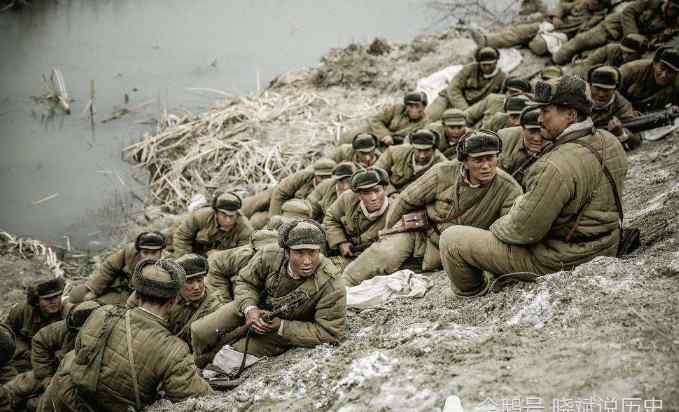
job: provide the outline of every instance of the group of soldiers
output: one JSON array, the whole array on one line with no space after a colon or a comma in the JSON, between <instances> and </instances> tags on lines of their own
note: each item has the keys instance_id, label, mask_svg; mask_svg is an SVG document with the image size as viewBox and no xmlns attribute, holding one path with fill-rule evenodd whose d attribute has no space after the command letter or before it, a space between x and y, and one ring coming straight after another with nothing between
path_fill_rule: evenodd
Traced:
<instances>
[{"instance_id":1,"label":"group of soldiers","mask_svg":"<svg viewBox=\"0 0 679 412\"><path fill-rule=\"evenodd\" d=\"M673 34L679 17L679 0L635 0L616 13L607 0L561 0L555 13L546 14L543 21L519 25L495 34L471 33L478 46L473 63L465 65L430 104L425 93L415 91L342 136L338 145L307 168L286 177L272 189L244 198L231 191L215 192L209 206L187 213L165 232L142 232L134 242L105 259L84 283L71 287L66 297L64 279L48 277L38 279L27 287L27 301L12 308L0 331L0 410L81 411L138 411L162 397L173 401L213 393L200 371L224 348L256 357L279 355L290 348L340 343L346 334L346 288L407 267L424 272L445 270L453 293L463 297L484 296L500 276L532 274L538 276L575 267L597 256L620 256L624 242L622 196L628 166L625 152L641 145L640 134L627 130L624 123L652 110L678 110L679 50L662 45ZM552 53L553 62L571 66L546 66L535 79L510 77L498 66L499 48L525 45L538 54ZM557 52L550 43L549 32L566 38Z\"/></svg>"}]
</instances>

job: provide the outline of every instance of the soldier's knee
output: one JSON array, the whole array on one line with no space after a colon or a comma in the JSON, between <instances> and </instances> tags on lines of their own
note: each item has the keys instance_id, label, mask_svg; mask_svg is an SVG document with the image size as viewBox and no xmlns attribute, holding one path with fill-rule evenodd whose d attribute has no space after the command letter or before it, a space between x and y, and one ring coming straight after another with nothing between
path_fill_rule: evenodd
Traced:
<instances>
[{"instance_id":1,"label":"soldier's knee","mask_svg":"<svg viewBox=\"0 0 679 412\"><path fill-rule=\"evenodd\" d=\"M451 226L441 234L439 244L439 249L441 253L450 254L454 252L460 252L466 249L470 243L469 239L471 235L471 228L467 226Z\"/></svg>"}]
</instances>

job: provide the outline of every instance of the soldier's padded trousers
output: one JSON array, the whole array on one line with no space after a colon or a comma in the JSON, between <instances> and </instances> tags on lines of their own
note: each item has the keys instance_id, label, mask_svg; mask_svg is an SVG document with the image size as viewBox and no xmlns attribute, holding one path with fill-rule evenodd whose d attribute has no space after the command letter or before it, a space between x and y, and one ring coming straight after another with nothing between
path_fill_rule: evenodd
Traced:
<instances>
[{"instance_id":1,"label":"soldier's padded trousers","mask_svg":"<svg viewBox=\"0 0 679 412\"><path fill-rule=\"evenodd\" d=\"M214 312L192 323L191 328L191 339L194 355L199 356L214 346L217 342L218 338L217 331L229 332L244 324L244 316L239 311L235 301L222 306ZM265 335L252 335L248 344L248 353L257 357L278 355L288 350L291 346L286 339L279 335L273 333ZM241 352L245 351L245 337L230 345L235 350Z\"/></svg>"},{"instance_id":2,"label":"soldier's padded trousers","mask_svg":"<svg viewBox=\"0 0 679 412\"><path fill-rule=\"evenodd\" d=\"M257 193L251 196L246 197L242 202L241 213L246 217L250 218L257 212L267 211L269 207L272 190L268 189Z\"/></svg>"},{"instance_id":3,"label":"soldier's padded trousers","mask_svg":"<svg viewBox=\"0 0 679 412\"><path fill-rule=\"evenodd\" d=\"M562 45L556 53L551 57L555 64L562 65L570 63L574 56L580 52L600 47L605 45L610 41L617 39L607 31L603 24L600 24L589 30L580 33Z\"/></svg>"},{"instance_id":4,"label":"soldier's padded trousers","mask_svg":"<svg viewBox=\"0 0 679 412\"><path fill-rule=\"evenodd\" d=\"M439 95L427 106L425 110L425 114L431 122L435 122L441 119L443 112L449 108L450 104L447 98Z\"/></svg>"},{"instance_id":5,"label":"soldier's padded trousers","mask_svg":"<svg viewBox=\"0 0 679 412\"><path fill-rule=\"evenodd\" d=\"M422 270L427 271L434 270L441 267L440 255L436 246L429 242L426 232L409 232L393 234L385 237L374 243L357 258L347 265L343 272L343 281L347 287L352 287L376 276L389 274L398 271L410 257L423 257ZM425 243L427 247L422 247Z\"/></svg>"},{"instance_id":6,"label":"soldier's padded trousers","mask_svg":"<svg viewBox=\"0 0 679 412\"><path fill-rule=\"evenodd\" d=\"M554 271L539 264L528 248L506 244L498 240L490 231L468 226L451 226L442 233L439 244L442 264L450 280L451 289L458 295L465 296L472 295L484 286L483 270L497 276L508 273L519 272L531 272L541 276Z\"/></svg>"},{"instance_id":7,"label":"soldier's padded trousers","mask_svg":"<svg viewBox=\"0 0 679 412\"><path fill-rule=\"evenodd\" d=\"M530 23L526 24L520 24L506 30L493 33L485 34L487 46L497 48L507 48L517 46L527 46L535 37L538 33L539 29L541 23Z\"/></svg>"}]
</instances>

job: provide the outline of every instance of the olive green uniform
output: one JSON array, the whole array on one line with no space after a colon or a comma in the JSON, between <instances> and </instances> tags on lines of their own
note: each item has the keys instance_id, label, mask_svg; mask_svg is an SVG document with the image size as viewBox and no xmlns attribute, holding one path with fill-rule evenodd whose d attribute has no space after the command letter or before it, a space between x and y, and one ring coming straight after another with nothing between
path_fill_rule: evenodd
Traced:
<instances>
[{"instance_id":1,"label":"olive green uniform","mask_svg":"<svg viewBox=\"0 0 679 412\"><path fill-rule=\"evenodd\" d=\"M38 331L52 323L60 321L63 317L63 312L52 316L47 316L42 313L37 306L30 305L27 303L21 303L12 307L7 317L6 324L12 329L16 336L16 349L11 364L19 373L27 371L31 369L31 360L30 362L32 340Z\"/></svg>"},{"instance_id":2,"label":"olive green uniform","mask_svg":"<svg viewBox=\"0 0 679 412\"><path fill-rule=\"evenodd\" d=\"M478 102L491 93L499 93L507 76L501 68L497 67L497 73L492 77L485 79L481 71L479 63L472 63L464 66L458 74L452 79L447 87L441 91L434 101L426 109L428 119L431 121L436 121L440 119L443 112L449 108L457 108L463 110Z\"/></svg>"},{"instance_id":3,"label":"olive green uniform","mask_svg":"<svg viewBox=\"0 0 679 412\"><path fill-rule=\"evenodd\" d=\"M417 120L411 120L408 116L405 104L399 103L390 106L368 120L365 126L351 130L343 134L340 140L340 144L351 144L353 137L360 133L369 132L375 135L381 141L385 136L392 135L404 135L421 128L425 127L428 121L425 116ZM341 161L334 159L338 164ZM346 161L351 161L351 159L345 159Z\"/></svg>"},{"instance_id":4,"label":"olive green uniform","mask_svg":"<svg viewBox=\"0 0 679 412\"><path fill-rule=\"evenodd\" d=\"M620 12L609 15L602 24L578 35L565 44L553 58L556 64L565 64L576 54L582 51L602 46L611 41L618 40L629 34L636 33L646 36L650 43L660 42L668 40L674 35L679 28L679 24L676 19L669 21L665 20L662 9L665 0L636 0Z\"/></svg>"},{"instance_id":5,"label":"olive green uniform","mask_svg":"<svg viewBox=\"0 0 679 412\"><path fill-rule=\"evenodd\" d=\"M591 116L595 125L600 128L606 129L609 122L614 117L618 118L621 122L629 121L637 117L637 116L631 103L616 90L612 102L607 106L600 108L593 106ZM621 136L617 136L623 145L629 143L633 147L637 147L641 140L640 135L630 133L624 130Z\"/></svg>"},{"instance_id":6,"label":"olive green uniform","mask_svg":"<svg viewBox=\"0 0 679 412\"><path fill-rule=\"evenodd\" d=\"M608 66L616 67L617 68L624 64L622 47L620 43L612 43L594 50L581 62L575 67L574 72L583 79L587 81L587 72L594 66L602 64Z\"/></svg>"},{"instance_id":7,"label":"olive green uniform","mask_svg":"<svg viewBox=\"0 0 679 412\"><path fill-rule=\"evenodd\" d=\"M304 199L315 189L314 178L315 174L312 168L307 168L290 175L279 182L274 188L271 196L270 209L271 216L276 216L282 214L281 207L285 202L294 198L300 199Z\"/></svg>"},{"instance_id":8,"label":"olive green uniform","mask_svg":"<svg viewBox=\"0 0 679 412\"><path fill-rule=\"evenodd\" d=\"M337 198L337 192L336 188L337 180L336 178L331 178L323 181L319 184L316 187L307 198L307 202L311 208L311 218L317 221L321 222L326 213L327 210Z\"/></svg>"},{"instance_id":9,"label":"olive green uniform","mask_svg":"<svg viewBox=\"0 0 679 412\"><path fill-rule=\"evenodd\" d=\"M88 279L85 283L86 287L96 295L96 300L102 304L125 304L132 291L130 280L136 264L141 260L141 255L133 243L128 245L123 249L114 253L105 259L104 261Z\"/></svg>"},{"instance_id":10,"label":"olive green uniform","mask_svg":"<svg viewBox=\"0 0 679 412\"><path fill-rule=\"evenodd\" d=\"M375 276L391 273L399 269L409 257L423 257L422 269L426 271L440 268L441 264L438 246L440 233L451 225L466 225L487 228L496 220L509 211L513 202L521 193L521 187L505 172L498 169L496 176L490 184L484 187L471 187L462 174L463 164L457 161L446 161L435 166L419 179L417 185L412 185L402 192L391 207L387 218L386 227L391 228L404 214L424 209L432 227L425 231L397 233L385 236L365 251L344 269L343 278L347 286L354 286Z\"/></svg>"},{"instance_id":11,"label":"olive green uniform","mask_svg":"<svg viewBox=\"0 0 679 412\"><path fill-rule=\"evenodd\" d=\"M462 294L478 289L481 285L481 270L497 275L525 271L541 274L570 269L597 256L616 256L619 238L618 215L611 187L596 157L585 148L577 144L565 143L544 155L528 169L525 180L528 191L518 199L507 215L500 218L487 230L465 226L452 226L441 235L441 256L444 267L450 278L453 289ZM612 173L622 197L624 179L627 169L627 160L622 146L614 136L604 130L597 130L594 134L590 133L579 139L592 145L603 156L605 164ZM570 130L577 131L591 126L584 123Z\"/></svg>"},{"instance_id":12,"label":"olive green uniform","mask_svg":"<svg viewBox=\"0 0 679 412\"><path fill-rule=\"evenodd\" d=\"M503 143L503 149L498 162L498 166L513 177L517 182L523 186L523 179L528 166L527 162L533 155L528 152L524 144L523 135L523 128L519 126L501 129L498 133Z\"/></svg>"},{"instance_id":13,"label":"olive green uniform","mask_svg":"<svg viewBox=\"0 0 679 412\"><path fill-rule=\"evenodd\" d=\"M415 170L414 159L416 148L410 145L400 145L387 148L378 160L375 166L383 169L388 173L391 186L398 192L402 191L436 164L446 161L446 157L435 148L433 156L429 165L418 170Z\"/></svg>"},{"instance_id":14,"label":"olive green uniform","mask_svg":"<svg viewBox=\"0 0 679 412\"><path fill-rule=\"evenodd\" d=\"M233 281L241 269L245 267L256 251L250 243L239 247L223 251L214 252L208 259L209 263L209 269L206 280L206 285L211 294L221 303L226 303L233 300Z\"/></svg>"},{"instance_id":15,"label":"olive green uniform","mask_svg":"<svg viewBox=\"0 0 679 412\"><path fill-rule=\"evenodd\" d=\"M620 67L620 71L622 76L622 84L620 89L621 94L628 99L636 110L643 112L663 109L667 104L671 104L675 105L679 104L679 87L676 83L665 86L660 86L656 84L654 75L653 62L650 58L627 63Z\"/></svg>"},{"instance_id":16,"label":"olive green uniform","mask_svg":"<svg viewBox=\"0 0 679 412\"><path fill-rule=\"evenodd\" d=\"M508 114L503 112L499 112L494 114L489 117L485 118L481 128L483 129L490 130L496 132L507 127L508 119Z\"/></svg>"},{"instance_id":17,"label":"olive green uniform","mask_svg":"<svg viewBox=\"0 0 679 412\"><path fill-rule=\"evenodd\" d=\"M353 148L351 144L342 144L342 145L335 147L329 157L337 163L346 162L353 162L357 167L364 168L365 166L359 162L355 156L356 152ZM379 150L375 149L374 154L375 154L373 164L378 160L381 154Z\"/></svg>"},{"instance_id":18,"label":"olive green uniform","mask_svg":"<svg viewBox=\"0 0 679 412\"><path fill-rule=\"evenodd\" d=\"M74 349L74 345L78 330L70 330L66 325L66 321L58 321L43 328L36 334L32 341L31 362L35 378L40 381L53 376L65 354Z\"/></svg>"},{"instance_id":19,"label":"olive green uniform","mask_svg":"<svg viewBox=\"0 0 679 412\"><path fill-rule=\"evenodd\" d=\"M260 229L265 226L269 218L269 209L272 189L260 191L244 199L242 203L241 213L249 220L251 225L255 230Z\"/></svg>"},{"instance_id":20,"label":"olive green uniform","mask_svg":"<svg viewBox=\"0 0 679 412\"><path fill-rule=\"evenodd\" d=\"M484 120L484 118L491 116L496 113L504 111L504 105L507 96L505 94L495 93L491 93L465 110L464 113L467 124L472 126Z\"/></svg>"},{"instance_id":21,"label":"olive green uniform","mask_svg":"<svg viewBox=\"0 0 679 412\"><path fill-rule=\"evenodd\" d=\"M443 155L447 160L455 160L457 156L457 147L458 142L463 140L472 133L472 130L468 128L466 133L460 138L456 141L451 141L446 137L443 126L440 122L437 122L428 126L428 127L437 132L441 137L440 141L439 139L438 149Z\"/></svg>"},{"instance_id":22,"label":"olive green uniform","mask_svg":"<svg viewBox=\"0 0 679 412\"><path fill-rule=\"evenodd\" d=\"M312 298L293 308L280 316L282 323L278 331L262 335L252 335L248 344L248 353L258 357L278 355L293 347L312 347L324 343L337 344L344 338L346 331L346 290L339 277L340 271L328 258L321 256L319 265L314 274L306 278L295 280L289 274L289 262L283 249L275 245L268 245L258 252L241 272L235 281L235 300L225 305L209 316L224 319L224 330L228 332L244 324L244 309L253 306L268 310L275 310L289 302L296 301L299 297ZM241 352L245 351L245 338L237 341L232 345L233 349ZM196 353L203 353L206 348L198 345L194 337L194 348Z\"/></svg>"},{"instance_id":23,"label":"olive green uniform","mask_svg":"<svg viewBox=\"0 0 679 412\"><path fill-rule=\"evenodd\" d=\"M195 303L182 298L180 294L177 303L170 312L168 319L168 328L170 332L184 341L191 347L190 327L193 322L215 311L219 306L219 301L206 289L201 299Z\"/></svg>"},{"instance_id":24,"label":"olive green uniform","mask_svg":"<svg viewBox=\"0 0 679 412\"><path fill-rule=\"evenodd\" d=\"M135 405L135 390L131 373L131 367L135 371L140 403L142 408L155 402L159 397L158 387L162 387L166 399L176 402L192 397L208 394L212 392L206 381L202 379L185 342L170 333L167 321L141 308L125 309L106 306L93 313L82 328L77 340L74 356L67 356L51 383L39 410L46 411L81 411L85 404L92 410L105 412L126 411ZM105 326L112 322L112 327L109 339L101 339ZM128 322L132 356L134 363L130 360L128 342ZM98 362L94 355L101 350L101 358ZM98 383L94 389L90 387L96 383L90 380L95 378ZM115 316L110 315L115 311L125 311ZM89 358L94 359L90 365Z\"/></svg>"},{"instance_id":25,"label":"olive green uniform","mask_svg":"<svg viewBox=\"0 0 679 412\"><path fill-rule=\"evenodd\" d=\"M182 256L189 253L196 253L205 255L209 250L224 250L240 246L247 243L253 230L247 218L238 212L235 224L228 231L224 231L219 228L215 214L217 213L211 208L204 208L193 212L183 217L174 234L174 247L176 256Z\"/></svg>"},{"instance_id":26,"label":"olive green uniform","mask_svg":"<svg viewBox=\"0 0 679 412\"><path fill-rule=\"evenodd\" d=\"M323 223L326 230L327 241L330 249L338 249L339 244L349 242L353 245L360 248L366 248L378 239L378 232L385 227L387 213L385 212L377 218L368 218L364 213L361 207L360 198L358 194L352 191L347 191L340 196L331 206L328 210Z\"/></svg>"}]
</instances>

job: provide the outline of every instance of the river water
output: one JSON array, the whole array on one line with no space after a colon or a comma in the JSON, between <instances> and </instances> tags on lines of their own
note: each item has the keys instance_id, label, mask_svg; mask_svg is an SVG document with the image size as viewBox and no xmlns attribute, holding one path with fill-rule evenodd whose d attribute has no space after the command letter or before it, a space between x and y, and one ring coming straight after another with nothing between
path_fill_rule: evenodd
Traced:
<instances>
[{"instance_id":1,"label":"river water","mask_svg":"<svg viewBox=\"0 0 679 412\"><path fill-rule=\"evenodd\" d=\"M130 177L131 166L122 160L121 149L139 139L163 110L201 112L220 97L214 92L188 89L206 88L241 94L253 93L259 83L263 88L276 74L316 64L330 47L343 47L354 41L368 41L378 35L393 41L406 41L420 32L431 30L430 23L436 19L420 0L343 0L339 1L283 0L236 1L204 0L193 2L174 0L34 0L32 9L0 14L0 131L0 229L63 244L67 236L71 243L82 247L97 242L106 244L110 235L105 219L118 219L121 212L132 213L141 206L131 193L144 197L144 187ZM72 101L70 115L32 98L44 94L43 76L49 77L53 67L62 71ZM94 84L94 127L84 111L89 100L92 80ZM119 108L131 109L131 113L113 121L103 122Z\"/></svg>"}]
</instances>

